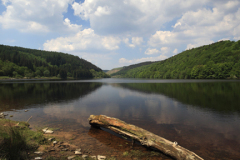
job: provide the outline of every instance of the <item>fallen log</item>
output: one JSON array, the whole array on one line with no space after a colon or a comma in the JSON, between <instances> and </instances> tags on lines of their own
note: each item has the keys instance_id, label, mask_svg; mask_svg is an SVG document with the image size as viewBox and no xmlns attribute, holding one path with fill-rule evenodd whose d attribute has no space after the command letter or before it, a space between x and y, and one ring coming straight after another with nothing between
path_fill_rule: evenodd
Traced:
<instances>
[{"instance_id":1,"label":"fallen log","mask_svg":"<svg viewBox=\"0 0 240 160\"><path fill-rule=\"evenodd\" d=\"M146 146L148 147L152 147L175 159L180 160L203 160L203 159L193 152L190 151L178 145L177 142L172 142L168 140L154 134L148 131L133 125L129 124L126 123L118 119L110 117L104 116L106 115L90 115L89 119L88 119L90 124L94 126L103 127L111 130L119 134L121 134L129 137L140 142L141 144Z\"/></svg>"}]
</instances>

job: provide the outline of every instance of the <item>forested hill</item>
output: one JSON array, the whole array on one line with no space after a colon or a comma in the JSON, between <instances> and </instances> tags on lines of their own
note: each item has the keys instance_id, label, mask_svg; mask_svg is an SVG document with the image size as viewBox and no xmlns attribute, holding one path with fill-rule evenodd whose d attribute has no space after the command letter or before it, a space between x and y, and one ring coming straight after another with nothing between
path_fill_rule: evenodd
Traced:
<instances>
[{"instance_id":1,"label":"forested hill","mask_svg":"<svg viewBox=\"0 0 240 160\"><path fill-rule=\"evenodd\" d=\"M148 61L149 62L144 62L140 63L127 66L121 67L121 69L120 69L116 72L109 75L115 76L113 75L125 75L123 74L127 73L127 71L130 71L128 70L143 66L148 65L153 63L157 63L156 62L152 62ZM117 69L112 69L115 70Z\"/></svg>"},{"instance_id":2,"label":"forested hill","mask_svg":"<svg viewBox=\"0 0 240 160\"><path fill-rule=\"evenodd\" d=\"M135 68L129 70L122 75L120 71L113 75L122 77L135 78L144 78L167 79L215 79L240 78L240 40L236 42L232 41L222 41L192 49L183 52L179 54L165 60L155 63Z\"/></svg>"},{"instance_id":3,"label":"forested hill","mask_svg":"<svg viewBox=\"0 0 240 160\"><path fill-rule=\"evenodd\" d=\"M27 78L40 77L59 77L65 79L68 77L77 78L95 78L100 77L98 78L110 77L104 73L100 68L85 60L73 55L58 52L44 51L40 50L17 47L8 46L4 45L0 45L0 76L6 76L18 78L29 77Z\"/></svg>"}]
</instances>

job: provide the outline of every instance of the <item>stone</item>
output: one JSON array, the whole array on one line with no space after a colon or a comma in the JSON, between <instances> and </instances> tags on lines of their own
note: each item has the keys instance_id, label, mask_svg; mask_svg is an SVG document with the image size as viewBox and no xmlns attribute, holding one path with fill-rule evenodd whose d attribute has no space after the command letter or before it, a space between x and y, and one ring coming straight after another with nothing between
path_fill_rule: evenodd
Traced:
<instances>
[{"instance_id":1,"label":"stone","mask_svg":"<svg viewBox=\"0 0 240 160\"><path fill-rule=\"evenodd\" d=\"M81 152L81 149L77 149L74 151L78 151Z\"/></svg>"},{"instance_id":2,"label":"stone","mask_svg":"<svg viewBox=\"0 0 240 160\"><path fill-rule=\"evenodd\" d=\"M72 158L75 158L75 155L74 156L70 156L69 155L68 160L74 159Z\"/></svg>"},{"instance_id":3,"label":"stone","mask_svg":"<svg viewBox=\"0 0 240 160\"><path fill-rule=\"evenodd\" d=\"M106 156L104 156L98 155L97 158L99 160L105 160L106 158Z\"/></svg>"},{"instance_id":4,"label":"stone","mask_svg":"<svg viewBox=\"0 0 240 160\"><path fill-rule=\"evenodd\" d=\"M54 131L47 129L49 128L45 128L41 130L43 131L43 132L47 134L52 134L53 132Z\"/></svg>"},{"instance_id":5,"label":"stone","mask_svg":"<svg viewBox=\"0 0 240 160\"><path fill-rule=\"evenodd\" d=\"M33 153L41 155L44 153L40 151L36 151Z\"/></svg>"},{"instance_id":6,"label":"stone","mask_svg":"<svg viewBox=\"0 0 240 160\"><path fill-rule=\"evenodd\" d=\"M62 151L68 151L68 148L63 148Z\"/></svg>"},{"instance_id":7,"label":"stone","mask_svg":"<svg viewBox=\"0 0 240 160\"><path fill-rule=\"evenodd\" d=\"M35 157L36 160L42 160L42 157Z\"/></svg>"},{"instance_id":8,"label":"stone","mask_svg":"<svg viewBox=\"0 0 240 160\"><path fill-rule=\"evenodd\" d=\"M53 144L57 144L58 142L57 141L53 141Z\"/></svg>"},{"instance_id":9,"label":"stone","mask_svg":"<svg viewBox=\"0 0 240 160\"><path fill-rule=\"evenodd\" d=\"M79 151L75 151L75 155L81 155L83 153Z\"/></svg>"},{"instance_id":10,"label":"stone","mask_svg":"<svg viewBox=\"0 0 240 160\"><path fill-rule=\"evenodd\" d=\"M25 112L28 112L28 110L25 110Z\"/></svg>"},{"instance_id":11,"label":"stone","mask_svg":"<svg viewBox=\"0 0 240 160\"><path fill-rule=\"evenodd\" d=\"M89 156L87 155L82 155L82 158L85 159Z\"/></svg>"},{"instance_id":12,"label":"stone","mask_svg":"<svg viewBox=\"0 0 240 160\"><path fill-rule=\"evenodd\" d=\"M50 138L47 140L52 141L56 138Z\"/></svg>"},{"instance_id":13,"label":"stone","mask_svg":"<svg viewBox=\"0 0 240 160\"><path fill-rule=\"evenodd\" d=\"M95 156L91 156L91 158L96 160L98 158Z\"/></svg>"}]
</instances>

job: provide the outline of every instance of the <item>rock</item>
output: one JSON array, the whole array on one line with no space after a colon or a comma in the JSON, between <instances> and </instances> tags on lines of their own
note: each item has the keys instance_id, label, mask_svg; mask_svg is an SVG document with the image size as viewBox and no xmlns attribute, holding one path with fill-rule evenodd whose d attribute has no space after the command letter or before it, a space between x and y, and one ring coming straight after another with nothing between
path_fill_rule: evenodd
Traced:
<instances>
[{"instance_id":1,"label":"rock","mask_svg":"<svg viewBox=\"0 0 240 160\"><path fill-rule=\"evenodd\" d=\"M106 158L106 156L104 156L98 155L97 158L99 160L105 160Z\"/></svg>"},{"instance_id":2,"label":"rock","mask_svg":"<svg viewBox=\"0 0 240 160\"><path fill-rule=\"evenodd\" d=\"M33 153L41 155L44 153L40 151L36 151Z\"/></svg>"},{"instance_id":3,"label":"rock","mask_svg":"<svg viewBox=\"0 0 240 160\"><path fill-rule=\"evenodd\" d=\"M69 155L68 160L74 159L72 158L75 158L75 155L74 156L70 156Z\"/></svg>"},{"instance_id":4,"label":"rock","mask_svg":"<svg viewBox=\"0 0 240 160\"><path fill-rule=\"evenodd\" d=\"M82 158L85 159L89 156L87 155L82 155Z\"/></svg>"},{"instance_id":5,"label":"rock","mask_svg":"<svg viewBox=\"0 0 240 160\"><path fill-rule=\"evenodd\" d=\"M98 158L95 156L91 156L91 158L96 160Z\"/></svg>"},{"instance_id":6,"label":"rock","mask_svg":"<svg viewBox=\"0 0 240 160\"><path fill-rule=\"evenodd\" d=\"M75 151L75 155L81 155L83 153L79 151Z\"/></svg>"},{"instance_id":7,"label":"rock","mask_svg":"<svg viewBox=\"0 0 240 160\"><path fill-rule=\"evenodd\" d=\"M54 145L58 143L57 141L53 141L53 143Z\"/></svg>"},{"instance_id":8,"label":"rock","mask_svg":"<svg viewBox=\"0 0 240 160\"><path fill-rule=\"evenodd\" d=\"M49 128L45 128L41 130L43 131L43 132L47 134L52 134L53 132L54 131L47 129Z\"/></svg>"},{"instance_id":9,"label":"rock","mask_svg":"<svg viewBox=\"0 0 240 160\"><path fill-rule=\"evenodd\" d=\"M68 151L68 148L63 148L62 151Z\"/></svg>"},{"instance_id":10,"label":"rock","mask_svg":"<svg viewBox=\"0 0 240 160\"><path fill-rule=\"evenodd\" d=\"M74 151L78 151L81 152L81 149L77 149Z\"/></svg>"},{"instance_id":11,"label":"rock","mask_svg":"<svg viewBox=\"0 0 240 160\"><path fill-rule=\"evenodd\" d=\"M52 141L56 138L50 138L47 140Z\"/></svg>"},{"instance_id":12,"label":"rock","mask_svg":"<svg viewBox=\"0 0 240 160\"><path fill-rule=\"evenodd\" d=\"M28 110L25 110L25 112L28 112Z\"/></svg>"},{"instance_id":13,"label":"rock","mask_svg":"<svg viewBox=\"0 0 240 160\"><path fill-rule=\"evenodd\" d=\"M35 157L36 160L42 160L42 157Z\"/></svg>"}]
</instances>

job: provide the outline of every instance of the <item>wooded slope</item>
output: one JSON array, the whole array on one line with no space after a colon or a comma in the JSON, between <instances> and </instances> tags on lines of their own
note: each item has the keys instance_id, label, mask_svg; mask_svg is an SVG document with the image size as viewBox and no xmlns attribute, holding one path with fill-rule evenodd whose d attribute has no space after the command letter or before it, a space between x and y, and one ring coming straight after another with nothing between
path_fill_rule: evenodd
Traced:
<instances>
[{"instance_id":1,"label":"wooded slope","mask_svg":"<svg viewBox=\"0 0 240 160\"><path fill-rule=\"evenodd\" d=\"M71 77L76 78L85 78L104 77L108 77L100 68L85 60L76 56L68 54L58 52L44 51L40 50L17 47L8 46L4 45L0 45L0 76L6 76L18 78L27 77L41 77L43 76L48 77L57 76L63 78Z\"/></svg>"},{"instance_id":2,"label":"wooded slope","mask_svg":"<svg viewBox=\"0 0 240 160\"><path fill-rule=\"evenodd\" d=\"M221 41L212 44L203 46L185 51L179 54L162 61L127 70L128 71L122 72L117 72L111 76L117 76L131 78L143 78L166 79L217 79L236 78L240 78L240 41L235 42L233 41Z\"/></svg>"}]
</instances>

